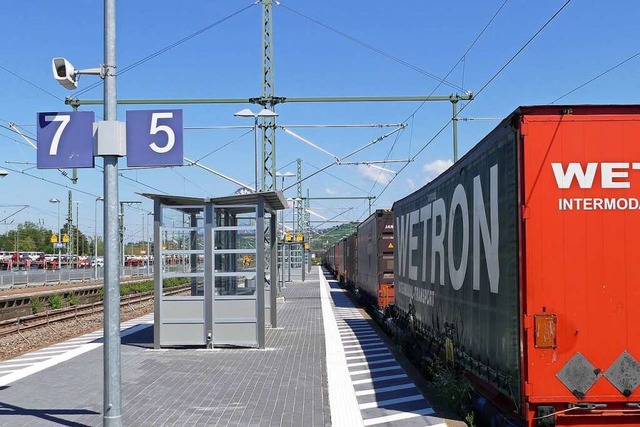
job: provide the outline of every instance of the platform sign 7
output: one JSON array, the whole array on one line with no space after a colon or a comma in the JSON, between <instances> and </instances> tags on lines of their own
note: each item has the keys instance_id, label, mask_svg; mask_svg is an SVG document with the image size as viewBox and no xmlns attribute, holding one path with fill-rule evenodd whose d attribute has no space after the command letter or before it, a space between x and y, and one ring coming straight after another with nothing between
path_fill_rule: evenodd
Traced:
<instances>
[{"instance_id":1,"label":"platform sign 7","mask_svg":"<svg viewBox=\"0 0 640 427\"><path fill-rule=\"evenodd\" d=\"M38 113L37 122L37 168L43 169L54 168L94 168L94 148L93 125L95 118L94 112L85 111L83 112L48 112Z\"/></svg>"},{"instance_id":2,"label":"platform sign 7","mask_svg":"<svg viewBox=\"0 0 640 427\"><path fill-rule=\"evenodd\" d=\"M131 167L142 166L183 166L183 121L182 110L133 110L126 113L127 129L126 127L127 166Z\"/></svg>"}]
</instances>

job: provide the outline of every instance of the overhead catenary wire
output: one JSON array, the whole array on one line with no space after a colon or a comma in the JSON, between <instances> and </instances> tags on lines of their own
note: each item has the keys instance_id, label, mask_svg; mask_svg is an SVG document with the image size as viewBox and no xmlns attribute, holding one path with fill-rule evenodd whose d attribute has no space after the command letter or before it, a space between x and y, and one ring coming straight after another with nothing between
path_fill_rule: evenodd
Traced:
<instances>
[{"instance_id":1,"label":"overhead catenary wire","mask_svg":"<svg viewBox=\"0 0 640 427\"><path fill-rule=\"evenodd\" d=\"M503 2L480 32L469 46L461 56L459 60L455 63L447 73L444 78L445 80L453 72L461 61L465 60L468 54L475 45L490 26L504 7L509 0L505 0ZM419 110L425 105L426 101L422 101L413 112L405 121L405 122L416 115ZM442 85L438 83L430 93L429 96L433 95L438 88Z\"/></svg>"},{"instance_id":2,"label":"overhead catenary wire","mask_svg":"<svg viewBox=\"0 0 640 427\"><path fill-rule=\"evenodd\" d=\"M8 219L16 215L22 211L30 207L29 205L22 205L22 208L8 216L2 219L0 219L0 222L4 222Z\"/></svg>"},{"instance_id":3,"label":"overhead catenary wire","mask_svg":"<svg viewBox=\"0 0 640 427\"><path fill-rule=\"evenodd\" d=\"M417 66L410 63L371 45L361 40L342 31L332 27L324 23L290 7L280 3L277 5L309 21L349 40L357 44L392 60L428 77L432 78L440 83L450 87L453 89L465 92L465 89L445 80L445 78L441 78L434 74L422 69Z\"/></svg>"},{"instance_id":4,"label":"overhead catenary wire","mask_svg":"<svg viewBox=\"0 0 640 427\"><path fill-rule=\"evenodd\" d=\"M297 182L283 189L284 191L318 174L319 173L324 171L332 166L337 165L338 161L342 161L375 144L383 140L401 130L405 128L403 126L386 133L383 135L378 137L366 144L362 146L342 157L337 161L332 162L329 164L319 169L315 172L303 178Z\"/></svg>"},{"instance_id":5,"label":"overhead catenary wire","mask_svg":"<svg viewBox=\"0 0 640 427\"><path fill-rule=\"evenodd\" d=\"M192 185L192 186L201 190L206 194L212 195L211 191L206 189L205 189L198 184L189 179L183 174L178 171L177 168L173 167L170 170L179 176L185 181Z\"/></svg>"},{"instance_id":6,"label":"overhead catenary wire","mask_svg":"<svg viewBox=\"0 0 640 427\"><path fill-rule=\"evenodd\" d=\"M258 4L259 2L257 1L232 13L202 28L179 40L145 57L119 70L116 75L119 77L123 74L137 67L190 40L210 30ZM72 96L77 97L103 84L102 80L100 80L79 91L75 92Z\"/></svg>"},{"instance_id":7,"label":"overhead catenary wire","mask_svg":"<svg viewBox=\"0 0 640 427\"><path fill-rule=\"evenodd\" d=\"M4 134L0 133L0 137L2 137L9 140L25 146L29 146L29 144L28 144L24 141L13 138ZM11 129L8 127L1 124L0 123L0 128L3 128L15 134L15 132Z\"/></svg>"},{"instance_id":8,"label":"overhead catenary wire","mask_svg":"<svg viewBox=\"0 0 640 427\"><path fill-rule=\"evenodd\" d=\"M486 31L488 29L505 6L509 0L504 0L503 2L469 46L457 61L446 74L442 80L445 81L463 60L466 66L466 58L468 54ZM413 124L416 115L426 103L426 101L422 101L407 118L403 123L407 124L410 119ZM406 163L387 184L382 190L380 194L381 195L395 179L410 163ZM451 119L428 143L429 144L446 128L451 121ZM429 94L429 96L433 95L438 88L443 84L440 81L432 90ZM390 156L395 144L394 142L387 155L387 159ZM377 179L372 186L370 193L374 190L377 183ZM411 157L411 143L409 146L409 157ZM413 137L413 126L411 132L411 142ZM464 71L463 74L463 82L462 87L464 87ZM360 219L365 215L364 211L360 218ZM460 88L467 93L464 89Z\"/></svg>"},{"instance_id":9,"label":"overhead catenary wire","mask_svg":"<svg viewBox=\"0 0 640 427\"><path fill-rule=\"evenodd\" d=\"M297 139L329 156L333 158L337 161L339 161L339 157L334 154L322 148L305 138L297 134L283 126L279 126L284 132Z\"/></svg>"},{"instance_id":10,"label":"overhead catenary wire","mask_svg":"<svg viewBox=\"0 0 640 427\"><path fill-rule=\"evenodd\" d=\"M232 178L221 173L209 167L208 167L186 157L184 157L184 160L189 163L190 166L196 166L202 169L212 173L235 184L240 186L252 192L254 191L254 188L250 186Z\"/></svg>"},{"instance_id":11,"label":"overhead catenary wire","mask_svg":"<svg viewBox=\"0 0 640 427\"><path fill-rule=\"evenodd\" d=\"M541 27L524 43L522 47L515 52L508 61L499 68L494 74L475 94L474 99L475 99L513 62L544 30L569 4L573 0L567 0ZM454 120L451 118L438 130L436 134L425 143L412 158L415 160L449 125ZM409 164L403 166L382 190L377 197L378 199L388 189L390 185L401 173ZM462 108L457 112L460 113L470 104L468 103L460 107Z\"/></svg>"},{"instance_id":12,"label":"overhead catenary wire","mask_svg":"<svg viewBox=\"0 0 640 427\"><path fill-rule=\"evenodd\" d=\"M245 136L250 134L253 133L253 127L251 127L251 129L236 138L233 139L224 144L219 147L196 159L196 162L199 162L211 155L219 151L235 142L239 140Z\"/></svg>"},{"instance_id":13,"label":"overhead catenary wire","mask_svg":"<svg viewBox=\"0 0 640 427\"><path fill-rule=\"evenodd\" d=\"M61 184L42 177L39 177L21 170L5 167L9 171L17 173L46 182L50 184L68 189L74 191L94 197L98 197L98 195L90 192L79 189L76 187L71 187L65 184Z\"/></svg>"},{"instance_id":14,"label":"overhead catenary wire","mask_svg":"<svg viewBox=\"0 0 640 427\"><path fill-rule=\"evenodd\" d=\"M124 68L118 72L118 76L150 60L203 33L260 2L254 2L254 3L233 13L222 19L213 23L170 45ZM403 63L403 61L376 48L361 41L351 37L344 33L338 32L338 33L367 48L373 50L398 62ZM76 96L92 89L92 87L88 87L78 92L77 91ZM436 76L429 75L444 84L452 85L447 82L443 81ZM411 64L404 62L404 65L411 67ZM333 31L338 31L327 26L326 27ZM319 24L324 25L318 21L313 21ZM424 70L416 70L421 72L426 73ZM99 85L102 83L98 82L94 87ZM142 184L138 181L131 180L133 181ZM55 97L52 93L51 95Z\"/></svg>"},{"instance_id":15,"label":"overhead catenary wire","mask_svg":"<svg viewBox=\"0 0 640 427\"><path fill-rule=\"evenodd\" d=\"M323 173L346 184L363 193L367 193L366 190L360 188L356 186L352 183L337 176L336 176L325 170ZM306 164L318 170L320 169L320 168L310 163L305 161L305 165Z\"/></svg>"},{"instance_id":16,"label":"overhead catenary wire","mask_svg":"<svg viewBox=\"0 0 640 427\"><path fill-rule=\"evenodd\" d=\"M51 92L39 86L22 76L12 71L5 67L0 65L0 69L10 74L28 84L45 93L58 100L64 103L64 99L61 98L57 96Z\"/></svg>"},{"instance_id":17,"label":"overhead catenary wire","mask_svg":"<svg viewBox=\"0 0 640 427\"><path fill-rule=\"evenodd\" d=\"M640 52L638 52L622 61L587 81L570 91L550 102L549 104L553 104L571 94L586 86L596 80L602 77L612 71L616 69L635 58L640 56Z\"/></svg>"}]
</instances>

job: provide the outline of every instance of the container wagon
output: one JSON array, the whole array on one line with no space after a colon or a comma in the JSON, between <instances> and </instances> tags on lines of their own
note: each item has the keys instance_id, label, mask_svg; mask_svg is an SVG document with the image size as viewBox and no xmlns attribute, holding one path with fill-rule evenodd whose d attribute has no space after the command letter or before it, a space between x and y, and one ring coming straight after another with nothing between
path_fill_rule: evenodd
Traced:
<instances>
[{"instance_id":1,"label":"container wagon","mask_svg":"<svg viewBox=\"0 0 640 427\"><path fill-rule=\"evenodd\" d=\"M344 238L337 242L336 247L336 278L342 287L344 283L345 266L346 260L346 239Z\"/></svg>"},{"instance_id":2,"label":"container wagon","mask_svg":"<svg viewBox=\"0 0 640 427\"><path fill-rule=\"evenodd\" d=\"M358 260L357 256L358 252L357 241L357 233L347 236L344 240L344 251L345 255L344 260L344 271L342 285L348 289L354 289L358 280Z\"/></svg>"},{"instance_id":3,"label":"container wagon","mask_svg":"<svg viewBox=\"0 0 640 427\"><path fill-rule=\"evenodd\" d=\"M328 249L324 256L324 260L325 266L334 277L338 278L339 266L340 256L338 242Z\"/></svg>"},{"instance_id":4,"label":"container wagon","mask_svg":"<svg viewBox=\"0 0 640 427\"><path fill-rule=\"evenodd\" d=\"M599 425L640 426L640 245L640 106L623 106L538 106L518 108L466 155L435 180L394 204L396 307L410 320L417 333L427 338L451 362L462 368L484 396L479 402L492 401L514 417L513 423L531 426Z\"/></svg>"},{"instance_id":5,"label":"container wagon","mask_svg":"<svg viewBox=\"0 0 640 427\"><path fill-rule=\"evenodd\" d=\"M335 261L335 245L325 250L327 251L323 254L323 258L322 260L323 266L332 274L336 274L334 273Z\"/></svg>"},{"instance_id":6,"label":"container wagon","mask_svg":"<svg viewBox=\"0 0 640 427\"><path fill-rule=\"evenodd\" d=\"M376 211L359 225L357 231L357 269L358 269L356 286L367 302L379 309L384 309L394 302L394 259L393 254L394 250L393 237L393 214L391 210L381 210Z\"/></svg>"}]
</instances>

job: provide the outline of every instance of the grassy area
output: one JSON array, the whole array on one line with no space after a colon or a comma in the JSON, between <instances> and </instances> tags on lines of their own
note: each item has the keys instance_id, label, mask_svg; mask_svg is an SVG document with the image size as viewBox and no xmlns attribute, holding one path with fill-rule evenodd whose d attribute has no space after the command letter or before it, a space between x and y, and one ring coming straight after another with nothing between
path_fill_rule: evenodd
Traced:
<instances>
[{"instance_id":1,"label":"grassy area","mask_svg":"<svg viewBox=\"0 0 640 427\"><path fill-rule=\"evenodd\" d=\"M72 295L65 299L65 293L54 293L45 298L38 297L31 299L31 308L33 315L48 309L54 310L65 307L77 305L79 303L79 299L76 295ZM154 290L154 283L152 279L143 281L121 284L120 291L121 296L151 292ZM191 284L188 278L169 278L163 280L163 288L168 289L179 286ZM101 288L100 294L101 299L104 299L104 288Z\"/></svg>"}]
</instances>

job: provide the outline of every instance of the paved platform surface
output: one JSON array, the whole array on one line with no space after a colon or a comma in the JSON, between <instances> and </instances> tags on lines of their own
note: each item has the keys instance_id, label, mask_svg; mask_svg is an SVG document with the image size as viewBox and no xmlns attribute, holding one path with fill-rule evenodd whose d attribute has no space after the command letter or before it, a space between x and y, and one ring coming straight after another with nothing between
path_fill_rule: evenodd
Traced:
<instances>
[{"instance_id":1,"label":"paved platform surface","mask_svg":"<svg viewBox=\"0 0 640 427\"><path fill-rule=\"evenodd\" d=\"M123 326L122 364L123 424L129 426L387 426L443 426L444 421L435 415L430 406L406 375L336 283L327 280L315 267L304 283L294 274L284 290L285 301L278 306L278 329L266 329L266 350L248 349L152 349L153 334L152 317L140 318ZM102 353L101 332L97 332L8 361L0 362L0 426L102 426Z\"/></svg>"}]
</instances>

